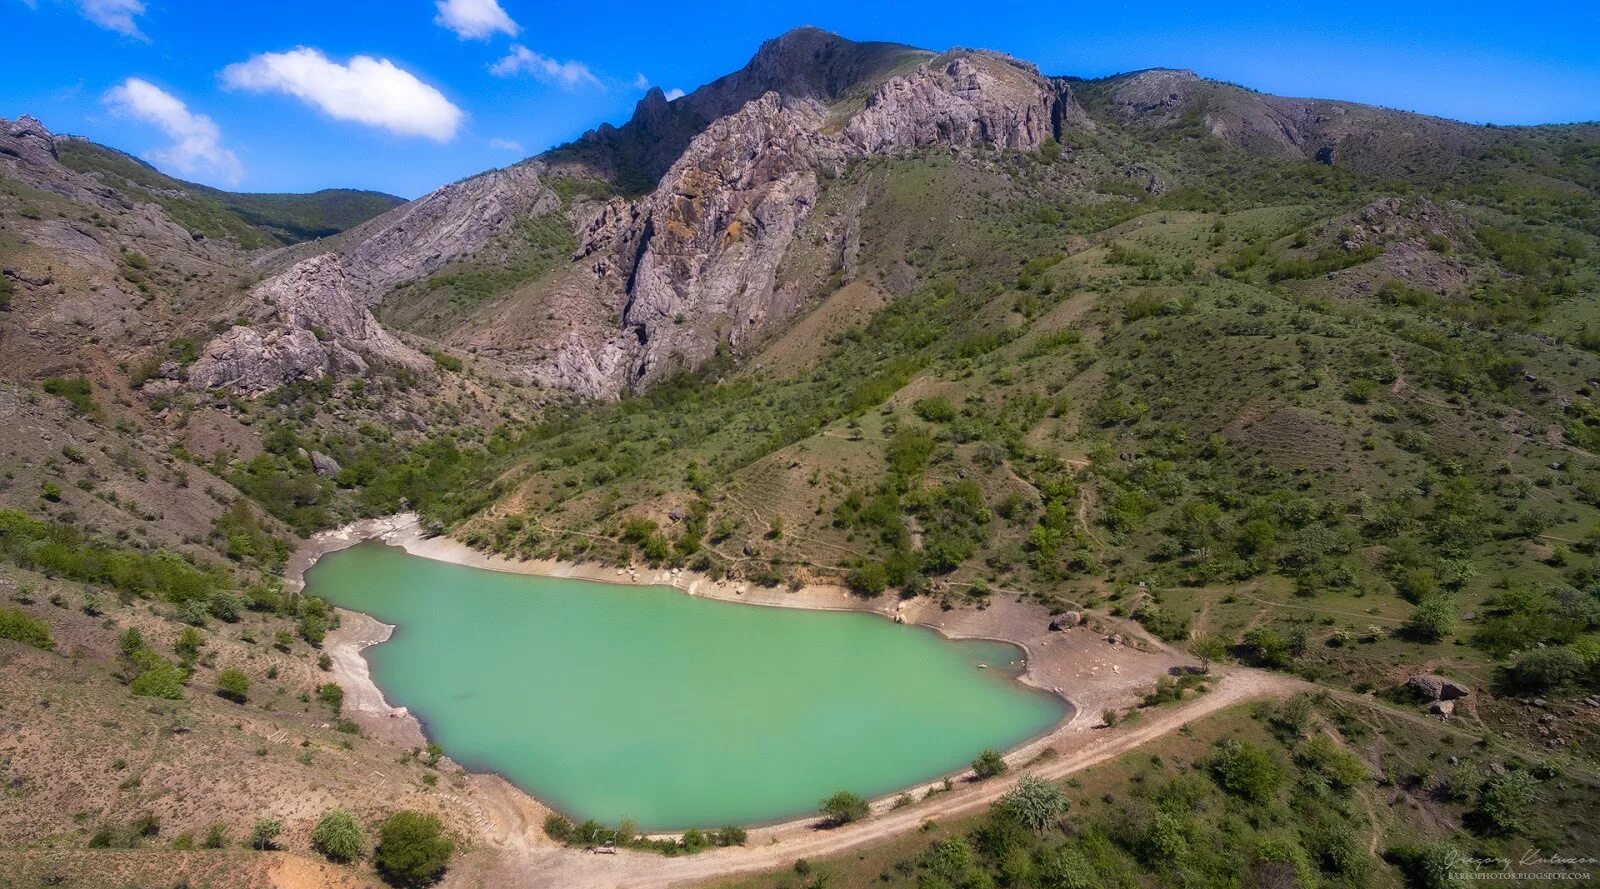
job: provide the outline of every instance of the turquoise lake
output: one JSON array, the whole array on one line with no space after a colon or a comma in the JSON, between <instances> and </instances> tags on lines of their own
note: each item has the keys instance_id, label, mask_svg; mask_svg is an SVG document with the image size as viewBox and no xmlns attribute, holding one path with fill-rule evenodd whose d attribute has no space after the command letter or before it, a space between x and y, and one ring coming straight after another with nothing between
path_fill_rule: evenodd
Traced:
<instances>
[{"instance_id":1,"label":"turquoise lake","mask_svg":"<svg viewBox=\"0 0 1600 889\"><path fill-rule=\"evenodd\" d=\"M391 641L365 650L374 678L392 705L409 707L448 755L470 769L497 773L571 817L614 823L625 816L652 830L753 824L812 814L822 798L841 788L870 797L916 785L961 768L986 747L1005 749L1048 730L1068 713L1065 702L1017 683L1021 650L1000 642L949 642L930 630L897 625L876 615L758 607L691 597L671 588L620 585L492 572L412 556L397 548L371 542L323 557L306 575L307 592L397 626Z\"/></svg>"}]
</instances>

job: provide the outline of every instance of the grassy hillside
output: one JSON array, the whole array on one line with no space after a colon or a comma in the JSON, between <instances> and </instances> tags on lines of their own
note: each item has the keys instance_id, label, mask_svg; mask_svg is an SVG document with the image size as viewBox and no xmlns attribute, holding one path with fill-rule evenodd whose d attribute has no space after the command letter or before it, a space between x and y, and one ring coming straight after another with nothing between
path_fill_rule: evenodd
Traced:
<instances>
[{"instance_id":1,"label":"grassy hillside","mask_svg":"<svg viewBox=\"0 0 1600 889\"><path fill-rule=\"evenodd\" d=\"M265 231L285 244L331 236L354 227L405 202L402 198L379 192L348 189L327 189L307 194L234 193L198 186L194 190L212 198L250 224Z\"/></svg>"},{"instance_id":2,"label":"grassy hillside","mask_svg":"<svg viewBox=\"0 0 1600 889\"><path fill-rule=\"evenodd\" d=\"M1500 870L1495 864L1473 865L1467 859L1521 859L1531 851L1581 847L1591 840L1597 786L1593 773L1575 774L1543 760L1539 754L1475 744L1470 735L1381 707L1309 695L1286 703L1228 710L1106 764L1083 771L1060 785L1042 781L1027 794L1016 793L983 815L944 822L929 820L920 831L861 853L820 861L798 861L785 873L716 885L746 889L853 889L877 886L958 887L1030 886L1055 888L1164 886L1448 886L1445 874ZM1514 869L1548 874L1572 868L1525 865Z\"/></svg>"},{"instance_id":3,"label":"grassy hillside","mask_svg":"<svg viewBox=\"0 0 1600 889\"><path fill-rule=\"evenodd\" d=\"M636 398L550 417L483 466L505 496L481 516L442 509L436 516L477 546L521 555L676 564L771 584L835 577L867 594L933 595L956 603L1012 594L1133 614L1164 639L1230 648L1236 657L1362 690L1388 687L1407 670L1440 669L1505 694L1568 694L1597 688L1599 478L1592 401L1600 367L1585 321L1597 291L1595 153L1588 130L1553 127L1519 134L1518 151L1486 155L1455 177L1418 183L1245 155L1187 127L1137 136L1109 127L1057 152L863 160L826 188L817 216L864 195L858 283L890 298L867 321L842 324L802 349L779 337L774 367L758 347ZM1478 717L1500 730L1534 733L1533 714L1486 712ZM1590 737L1594 720L1576 719L1569 732ZM815 315L796 329L831 329Z\"/></svg>"}]
</instances>

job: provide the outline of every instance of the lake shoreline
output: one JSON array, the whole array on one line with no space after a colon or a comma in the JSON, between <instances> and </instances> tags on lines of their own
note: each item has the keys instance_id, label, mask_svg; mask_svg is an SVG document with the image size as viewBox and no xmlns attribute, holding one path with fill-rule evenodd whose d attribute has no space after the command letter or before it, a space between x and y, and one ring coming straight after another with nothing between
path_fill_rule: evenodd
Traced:
<instances>
[{"instance_id":1,"label":"lake shoreline","mask_svg":"<svg viewBox=\"0 0 1600 889\"><path fill-rule=\"evenodd\" d=\"M1006 761L1017 767L1035 760L1064 738L1099 726L1100 704L1126 705L1137 699L1136 687L1147 687L1184 659L1131 635L1133 645L1113 643L1089 626L1050 632L1048 615L1041 606L1000 597L986 608L942 610L928 598L866 600L838 586L811 584L794 591L713 578L686 570L611 567L553 560L516 560L482 553L448 537L428 534L415 514L364 520L315 535L294 552L284 574L290 589L303 589L305 573L324 555L373 540L404 549L408 554L456 565L513 574L574 579L624 586L670 586L688 595L736 603L807 610L873 613L897 623L926 627L951 640L986 640L1013 645L1022 651L1025 666L1015 680L1065 701L1067 712L1051 729L1006 751ZM341 626L330 634L324 645L334 660L334 678L346 687L348 716L370 734L406 747L421 747L427 742L423 725L407 710L391 706L371 675L364 649L387 640L395 628L366 614L341 608ZM873 810L886 809L904 792L916 793L965 776L965 770L874 799ZM496 775L473 775L492 784L494 793L515 792L545 811L550 807ZM813 818L802 818L747 825L765 831L785 831L812 824ZM1110 638L1130 635L1120 623ZM1072 682L1073 694L1068 694L1062 682Z\"/></svg>"}]
</instances>

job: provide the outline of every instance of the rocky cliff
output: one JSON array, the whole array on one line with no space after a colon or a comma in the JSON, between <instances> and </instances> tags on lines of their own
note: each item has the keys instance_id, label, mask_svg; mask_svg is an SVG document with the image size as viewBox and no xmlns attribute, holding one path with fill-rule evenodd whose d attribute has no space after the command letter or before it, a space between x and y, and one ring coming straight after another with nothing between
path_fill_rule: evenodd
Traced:
<instances>
[{"instance_id":1,"label":"rocky cliff","mask_svg":"<svg viewBox=\"0 0 1600 889\"><path fill-rule=\"evenodd\" d=\"M1086 126L1087 118L1064 84L1042 77L1033 68L995 54L954 51L922 61L872 87L842 127L830 126L839 112L820 98L842 91L826 80L804 82L797 96L769 90L696 134L650 195L631 204L617 200L590 225L578 255L588 260L597 288L610 291L619 310L614 336L600 340L567 334L540 376L552 384L597 396L643 387L677 369L691 368L710 358L723 342L736 347L798 311L806 294L776 289L776 272L817 201L820 176L836 175L850 159L931 147L1037 150L1064 126ZM751 65L763 71L787 68L769 44Z\"/></svg>"},{"instance_id":2,"label":"rocky cliff","mask_svg":"<svg viewBox=\"0 0 1600 889\"><path fill-rule=\"evenodd\" d=\"M217 388L243 394L259 394L298 380L314 380L329 375L359 375L376 363L428 374L432 362L382 329L362 301L367 289L354 287L341 256L326 254L303 261L252 289L251 295L259 306L259 317L250 325L238 325L207 343L189 370L189 385L204 389Z\"/></svg>"}]
</instances>

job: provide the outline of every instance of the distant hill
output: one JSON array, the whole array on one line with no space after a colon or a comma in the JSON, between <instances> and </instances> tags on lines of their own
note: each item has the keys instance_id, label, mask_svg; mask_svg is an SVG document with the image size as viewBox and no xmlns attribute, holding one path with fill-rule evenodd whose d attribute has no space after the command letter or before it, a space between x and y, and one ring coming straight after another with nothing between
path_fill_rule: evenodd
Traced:
<instances>
[{"instance_id":1,"label":"distant hill","mask_svg":"<svg viewBox=\"0 0 1600 889\"><path fill-rule=\"evenodd\" d=\"M97 175L114 189L134 189L163 206L175 221L209 237L227 237L248 249L288 245L338 234L405 202L403 198L379 192L345 189L329 189L307 194L234 193L170 177L145 162L123 152L82 138L61 138L56 145L60 163L77 172Z\"/></svg>"}]
</instances>

